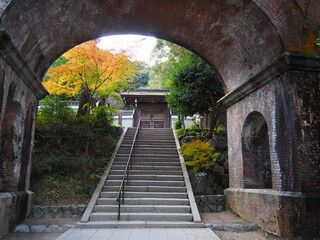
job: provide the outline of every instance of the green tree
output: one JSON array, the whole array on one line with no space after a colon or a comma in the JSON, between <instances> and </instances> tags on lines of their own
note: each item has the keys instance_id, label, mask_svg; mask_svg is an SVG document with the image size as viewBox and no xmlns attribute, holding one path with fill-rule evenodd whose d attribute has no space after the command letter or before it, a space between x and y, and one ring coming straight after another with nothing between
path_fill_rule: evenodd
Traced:
<instances>
[{"instance_id":1,"label":"green tree","mask_svg":"<svg viewBox=\"0 0 320 240\"><path fill-rule=\"evenodd\" d=\"M139 70L138 72L133 75L133 81L131 84L132 87L135 88L146 88L148 85L149 78L150 72L150 67L148 67L145 63L141 62L139 62L136 64Z\"/></svg>"},{"instance_id":2,"label":"green tree","mask_svg":"<svg viewBox=\"0 0 320 240\"><path fill-rule=\"evenodd\" d=\"M219 116L219 107L216 101L224 95L224 91L218 76L214 72L210 66L206 62L196 55L192 53L189 53L187 58L176 63L169 73L169 77L171 80L170 94L167 98L167 100L171 109L176 111L178 114L186 116L198 113L202 115L208 113L211 115L210 126L208 137L212 137L215 124Z\"/></svg>"},{"instance_id":3,"label":"green tree","mask_svg":"<svg viewBox=\"0 0 320 240\"><path fill-rule=\"evenodd\" d=\"M149 84L151 87L160 88L170 88L170 94L167 98L170 108L175 111L180 115L188 116L197 113L201 114L210 113L211 116L210 129L208 136L212 136L214 128L214 126L219 115L219 108L216 101L224 95L223 87L218 77L207 63L199 57L190 51L173 43L158 39L152 54L152 57L156 64L151 68Z\"/></svg>"},{"instance_id":4,"label":"green tree","mask_svg":"<svg viewBox=\"0 0 320 240\"><path fill-rule=\"evenodd\" d=\"M172 79L171 78L172 73L174 70L175 66L192 54L189 50L170 42L164 40L158 39L156 44L152 52L152 60L156 63L151 67L150 72L149 87L156 89L167 89L170 87Z\"/></svg>"}]
</instances>

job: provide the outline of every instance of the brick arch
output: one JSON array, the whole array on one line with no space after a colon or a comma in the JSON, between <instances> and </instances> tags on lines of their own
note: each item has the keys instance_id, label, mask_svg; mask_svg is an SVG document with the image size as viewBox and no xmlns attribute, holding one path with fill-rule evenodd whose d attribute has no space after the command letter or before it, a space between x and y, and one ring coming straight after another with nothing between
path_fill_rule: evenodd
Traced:
<instances>
[{"instance_id":1,"label":"brick arch","mask_svg":"<svg viewBox=\"0 0 320 240\"><path fill-rule=\"evenodd\" d=\"M300 52L310 54L319 54L320 50L315 43L317 36L319 37L320 21L320 1L314 0L253 0L264 12L270 19L277 29L283 40L285 49L287 51Z\"/></svg>"},{"instance_id":2,"label":"brick arch","mask_svg":"<svg viewBox=\"0 0 320 240\"><path fill-rule=\"evenodd\" d=\"M265 13L252 0L219 0L153 1L140 0L136 1L121 1L117 0L101 1L89 1L81 0L76 2L60 0L55 1L13 0L2 15L1 25L6 31L15 45L29 63L31 69L41 78L51 63L64 52L82 42L105 35L131 33L154 36L177 43L195 52L209 62L221 76L227 93L237 88L264 68L284 50L281 38L276 28Z\"/></svg>"}]
</instances>

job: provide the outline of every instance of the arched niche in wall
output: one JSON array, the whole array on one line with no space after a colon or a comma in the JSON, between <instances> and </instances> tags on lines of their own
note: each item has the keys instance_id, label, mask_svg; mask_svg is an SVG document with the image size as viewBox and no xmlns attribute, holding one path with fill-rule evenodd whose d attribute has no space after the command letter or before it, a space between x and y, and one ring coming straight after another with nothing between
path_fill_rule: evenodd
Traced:
<instances>
[{"instance_id":1,"label":"arched niche in wall","mask_svg":"<svg viewBox=\"0 0 320 240\"><path fill-rule=\"evenodd\" d=\"M243 178L244 188L261 189L271 189L272 185L271 162L270 157L269 140L268 127L264 117L261 113L257 112L251 112L247 117L245 121L243 126L241 139L242 143L243 172Z\"/></svg>"}]
</instances>

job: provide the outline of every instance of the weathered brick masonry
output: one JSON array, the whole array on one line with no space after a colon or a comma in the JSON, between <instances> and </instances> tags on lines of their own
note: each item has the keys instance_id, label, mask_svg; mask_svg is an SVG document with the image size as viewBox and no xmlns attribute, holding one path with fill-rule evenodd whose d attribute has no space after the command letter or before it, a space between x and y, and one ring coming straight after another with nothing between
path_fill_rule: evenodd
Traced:
<instances>
[{"instance_id":1,"label":"weathered brick masonry","mask_svg":"<svg viewBox=\"0 0 320 240\"><path fill-rule=\"evenodd\" d=\"M262 84L259 88L240 99L232 102L232 93L223 100L227 105L233 103L227 110L228 128L229 160L230 189L225 192L231 208L245 219L258 223L260 227L281 236L299 235L303 232L306 237L318 236L320 223L319 166L319 103L319 71L320 57L307 57L300 55L285 55L265 70L253 80L250 86L255 89L254 83ZM270 154L257 154L254 141L245 135L259 135L259 126L250 131L245 131L248 119L252 121L259 120L259 118L253 118L252 115L265 119L268 132L269 150ZM252 168L253 160L259 162L260 167L263 161L271 163L271 172L272 184L267 186L259 183L255 174L260 174L266 180L265 173L256 166ZM253 187L251 182L253 178L255 182Z\"/></svg>"},{"instance_id":2,"label":"weathered brick masonry","mask_svg":"<svg viewBox=\"0 0 320 240\"><path fill-rule=\"evenodd\" d=\"M41 83L42 78L50 65L57 57L77 44L105 35L132 33L156 36L179 44L195 52L205 59L220 74L227 96L221 101L227 105L230 172L230 188L226 193L231 208L241 216L257 223L265 230L281 235L304 235L308 237L319 236L319 194L320 190L319 157L319 48L316 43L320 27L320 1L314 0L195 0L173 1L139 0L68 1L62 0L0 0L0 184L0 238L16 222L24 218L30 208L32 194L28 191L37 101L47 94Z\"/></svg>"}]
</instances>

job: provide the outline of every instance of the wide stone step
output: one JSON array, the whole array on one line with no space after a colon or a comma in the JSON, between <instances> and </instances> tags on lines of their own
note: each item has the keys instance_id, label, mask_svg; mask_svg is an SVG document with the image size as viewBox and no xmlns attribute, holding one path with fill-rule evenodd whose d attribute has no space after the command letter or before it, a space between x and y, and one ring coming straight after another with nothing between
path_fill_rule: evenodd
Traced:
<instances>
[{"instance_id":1,"label":"wide stone step","mask_svg":"<svg viewBox=\"0 0 320 240\"><path fill-rule=\"evenodd\" d=\"M181 166L137 166L133 165L132 170L147 170L164 171L180 171L182 170ZM124 170L126 166L124 165L118 165L114 164L111 169L114 170Z\"/></svg>"},{"instance_id":2,"label":"wide stone step","mask_svg":"<svg viewBox=\"0 0 320 240\"><path fill-rule=\"evenodd\" d=\"M187 193L166 192L131 192L125 191L124 196L126 199L133 198L167 198L183 199L188 197ZM118 191L116 192L101 192L100 195L101 198L116 198L118 195Z\"/></svg>"},{"instance_id":3,"label":"wide stone step","mask_svg":"<svg viewBox=\"0 0 320 240\"><path fill-rule=\"evenodd\" d=\"M193 217L191 213L121 213L120 218L121 221L173 221L192 221ZM92 221L102 221L117 220L119 214L115 213L92 213L90 216L89 220Z\"/></svg>"},{"instance_id":4,"label":"wide stone step","mask_svg":"<svg viewBox=\"0 0 320 240\"><path fill-rule=\"evenodd\" d=\"M175 186L184 187L185 185L184 181L163 181L155 180L157 181L149 180L131 180L128 184L127 186ZM106 180L105 185L106 186L120 186L122 180Z\"/></svg>"},{"instance_id":5,"label":"wide stone step","mask_svg":"<svg viewBox=\"0 0 320 240\"><path fill-rule=\"evenodd\" d=\"M138 135L139 140L140 139L144 139L142 138L146 137L150 138L162 136L169 137L173 138L174 137L172 132L150 132L140 131Z\"/></svg>"},{"instance_id":6,"label":"wide stone step","mask_svg":"<svg viewBox=\"0 0 320 240\"><path fill-rule=\"evenodd\" d=\"M175 144L151 144L145 143L141 144L139 143L135 145L135 148L138 149L140 148L145 149L157 148L158 149L177 149L177 148ZM130 149L129 148L129 146L127 145L125 145L121 147L126 148ZM131 149L131 144L130 147Z\"/></svg>"},{"instance_id":7,"label":"wide stone step","mask_svg":"<svg viewBox=\"0 0 320 240\"><path fill-rule=\"evenodd\" d=\"M186 188L185 187L181 187L163 186L126 186L125 189L129 192L186 192ZM115 191L119 191L120 185L116 186L104 186L102 191L106 192L107 191L113 192Z\"/></svg>"},{"instance_id":8,"label":"wide stone step","mask_svg":"<svg viewBox=\"0 0 320 240\"><path fill-rule=\"evenodd\" d=\"M144 160L145 159L155 160L160 159L168 159L169 161L172 160L179 159L179 155L176 153L172 154L134 154L132 155L132 159ZM115 158L115 160L128 160L129 156L129 154L118 154Z\"/></svg>"},{"instance_id":9,"label":"wide stone step","mask_svg":"<svg viewBox=\"0 0 320 240\"><path fill-rule=\"evenodd\" d=\"M142 149L136 148L138 149L134 149L134 155L141 154L152 154L157 155L161 154L172 155L178 156L178 153L176 149L163 149L159 148L155 149ZM118 152L118 154L129 154L130 152L130 150L128 149L119 149Z\"/></svg>"},{"instance_id":10,"label":"wide stone step","mask_svg":"<svg viewBox=\"0 0 320 240\"><path fill-rule=\"evenodd\" d=\"M141 130L140 128L139 134L151 134L155 135L162 134L166 134L171 135L169 134L173 135L172 129L166 129L168 130L161 129L157 128L159 129L153 129L149 130L146 128L144 129L143 127Z\"/></svg>"},{"instance_id":11,"label":"wide stone step","mask_svg":"<svg viewBox=\"0 0 320 240\"><path fill-rule=\"evenodd\" d=\"M143 144L137 144L135 145L135 149L149 149L147 150L168 149L170 150L175 149L176 151L176 146L172 144L161 144L154 145L145 143ZM121 145L120 150L130 150L132 146L131 144L129 145Z\"/></svg>"},{"instance_id":12,"label":"wide stone step","mask_svg":"<svg viewBox=\"0 0 320 240\"><path fill-rule=\"evenodd\" d=\"M187 222L175 221L168 222L166 221L160 221L162 222L156 221L94 221L92 222L84 223L78 222L76 225L77 228L89 229L110 228L204 228L204 224L202 223Z\"/></svg>"},{"instance_id":13,"label":"wide stone step","mask_svg":"<svg viewBox=\"0 0 320 240\"><path fill-rule=\"evenodd\" d=\"M124 202L125 205L185 205L189 206L189 200L187 199L175 199L171 198L167 199L161 198L126 198ZM115 198L98 198L97 203L99 205L118 205L117 199Z\"/></svg>"},{"instance_id":14,"label":"wide stone step","mask_svg":"<svg viewBox=\"0 0 320 240\"><path fill-rule=\"evenodd\" d=\"M143 132L171 132L172 134L172 129L170 128L141 128L140 131Z\"/></svg>"},{"instance_id":15,"label":"wide stone step","mask_svg":"<svg viewBox=\"0 0 320 240\"><path fill-rule=\"evenodd\" d=\"M142 145L153 145L151 146L160 145L158 146L165 145L172 145L176 146L175 140L151 140L145 141L147 140L141 140L140 139L136 140L136 142L137 146ZM130 141L123 140L122 143L124 145L129 145L131 146L132 144L132 140Z\"/></svg>"},{"instance_id":16,"label":"wide stone step","mask_svg":"<svg viewBox=\"0 0 320 240\"><path fill-rule=\"evenodd\" d=\"M133 158L132 160L133 164L143 162L180 162L179 158L164 158L158 157L160 158ZM126 162L127 164L128 158L116 158L114 161L115 165L116 164L119 162Z\"/></svg>"},{"instance_id":17,"label":"wide stone step","mask_svg":"<svg viewBox=\"0 0 320 240\"><path fill-rule=\"evenodd\" d=\"M161 156L160 156L157 154L153 154L143 153L145 154L139 153L141 154L134 154L133 157L137 159L148 158L152 159L159 158L169 158L167 159L177 158L177 154L161 154ZM129 155L129 153L125 153L119 154L119 152L116 156L116 159L128 159Z\"/></svg>"},{"instance_id":18,"label":"wide stone step","mask_svg":"<svg viewBox=\"0 0 320 240\"><path fill-rule=\"evenodd\" d=\"M181 166L180 162L176 161L164 162L165 161L161 162L154 162L138 161L134 161L133 163L133 167L136 166ZM120 165L127 165L127 161L116 161L115 164Z\"/></svg>"},{"instance_id":19,"label":"wide stone step","mask_svg":"<svg viewBox=\"0 0 320 240\"><path fill-rule=\"evenodd\" d=\"M123 139L123 141L131 141L132 142L134 138L134 135L125 135Z\"/></svg>"},{"instance_id":20,"label":"wide stone step","mask_svg":"<svg viewBox=\"0 0 320 240\"><path fill-rule=\"evenodd\" d=\"M145 131L141 130L143 131L139 131L139 137L144 136L172 136L173 138L173 132L171 131Z\"/></svg>"},{"instance_id":21,"label":"wide stone step","mask_svg":"<svg viewBox=\"0 0 320 240\"><path fill-rule=\"evenodd\" d=\"M132 212L130 213L136 212L140 213L144 212L155 213L188 213L192 212L190 206L182 206L162 205L121 205L121 212L128 212L126 213ZM96 205L94 208L94 212L118 212L118 206L116 205Z\"/></svg>"},{"instance_id":22,"label":"wide stone step","mask_svg":"<svg viewBox=\"0 0 320 240\"><path fill-rule=\"evenodd\" d=\"M169 175L129 175L129 180L148 180L165 181L182 181L184 180L183 176ZM109 175L107 179L110 180L119 180L123 179L123 175Z\"/></svg>"},{"instance_id":23,"label":"wide stone step","mask_svg":"<svg viewBox=\"0 0 320 240\"><path fill-rule=\"evenodd\" d=\"M174 138L172 137L165 137L167 136L160 137L156 136L142 137L139 136L139 140L150 141L174 141Z\"/></svg>"},{"instance_id":24,"label":"wide stone step","mask_svg":"<svg viewBox=\"0 0 320 240\"><path fill-rule=\"evenodd\" d=\"M166 170L168 171L161 170L163 171L155 170L138 170L130 169L130 175L152 175L150 174L159 175L182 175L182 171L172 171ZM123 175L124 173L124 169L120 170L111 170L109 174L110 175Z\"/></svg>"}]
</instances>

